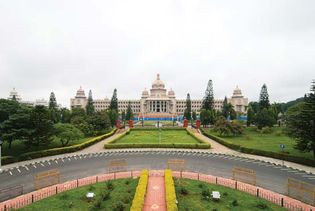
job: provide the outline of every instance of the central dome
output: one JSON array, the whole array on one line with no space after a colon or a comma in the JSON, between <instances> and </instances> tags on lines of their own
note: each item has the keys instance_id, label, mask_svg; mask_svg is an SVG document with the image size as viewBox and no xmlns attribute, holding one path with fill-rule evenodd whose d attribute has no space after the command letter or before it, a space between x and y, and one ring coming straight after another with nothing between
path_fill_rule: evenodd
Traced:
<instances>
[{"instance_id":1,"label":"central dome","mask_svg":"<svg viewBox=\"0 0 315 211\"><path fill-rule=\"evenodd\" d=\"M154 88L163 89L165 88L165 86L163 82L163 81L160 80L160 74L157 74L157 77L155 81L153 82L152 86L153 90Z\"/></svg>"}]
</instances>

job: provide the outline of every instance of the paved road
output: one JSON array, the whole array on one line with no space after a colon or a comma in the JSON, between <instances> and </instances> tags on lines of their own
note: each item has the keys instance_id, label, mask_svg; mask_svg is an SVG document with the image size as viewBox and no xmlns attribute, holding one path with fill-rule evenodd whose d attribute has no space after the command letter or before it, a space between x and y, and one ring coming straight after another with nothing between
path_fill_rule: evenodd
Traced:
<instances>
[{"instance_id":1,"label":"paved road","mask_svg":"<svg viewBox=\"0 0 315 211\"><path fill-rule=\"evenodd\" d=\"M61 176L61 182L98 174L106 172L110 160L117 159L126 159L128 163L128 170L140 170L145 168L152 169L166 169L168 159L185 159L186 163L186 170L192 171L230 178L231 178L231 169L236 166L240 167L249 168L255 170L257 174L257 185L280 193L286 194L286 183L288 178L293 178L307 182L315 185L315 175L285 167L251 159L207 152L191 152L165 151L161 152L160 151L138 151L140 152L104 152L81 155L74 155L71 157L39 162L34 164L28 164L23 166L12 168L0 174L0 188L17 185L23 185L25 193L34 190L33 185L33 176L37 173L51 169L59 169Z\"/></svg>"}]
</instances>

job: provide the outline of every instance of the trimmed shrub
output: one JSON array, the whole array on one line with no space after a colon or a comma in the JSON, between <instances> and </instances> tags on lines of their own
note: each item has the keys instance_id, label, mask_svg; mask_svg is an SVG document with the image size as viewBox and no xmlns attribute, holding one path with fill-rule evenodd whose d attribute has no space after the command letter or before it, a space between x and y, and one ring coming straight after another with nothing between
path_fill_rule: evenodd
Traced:
<instances>
[{"instance_id":1,"label":"trimmed shrub","mask_svg":"<svg viewBox=\"0 0 315 211\"><path fill-rule=\"evenodd\" d=\"M149 174L148 170L143 170L141 173L137 188L136 189L135 195L131 206L130 211L140 211L142 210L145 198L146 190L147 190L148 178Z\"/></svg>"},{"instance_id":2,"label":"trimmed shrub","mask_svg":"<svg viewBox=\"0 0 315 211\"><path fill-rule=\"evenodd\" d=\"M176 198L176 194L175 190L174 181L172 176L172 172L170 169L166 169L168 170L165 170L165 186L166 200L167 210L170 211L176 211L178 210L176 202L177 202Z\"/></svg>"},{"instance_id":3,"label":"trimmed shrub","mask_svg":"<svg viewBox=\"0 0 315 211\"><path fill-rule=\"evenodd\" d=\"M182 144L184 143L178 144L174 144L168 143L170 144L165 143L161 144L148 144L139 143L131 144L133 143L112 144L108 144L108 143L104 145L105 150L106 149L114 149L133 148L174 148L193 149L209 149L211 145L207 144Z\"/></svg>"}]
</instances>

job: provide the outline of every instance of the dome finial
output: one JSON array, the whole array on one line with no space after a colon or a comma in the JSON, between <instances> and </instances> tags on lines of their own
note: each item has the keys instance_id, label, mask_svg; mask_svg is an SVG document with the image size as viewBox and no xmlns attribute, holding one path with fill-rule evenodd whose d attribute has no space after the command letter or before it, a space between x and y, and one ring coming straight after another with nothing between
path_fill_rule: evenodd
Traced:
<instances>
[{"instance_id":1,"label":"dome finial","mask_svg":"<svg viewBox=\"0 0 315 211\"><path fill-rule=\"evenodd\" d=\"M157 76L157 80L160 80L160 74L158 72Z\"/></svg>"}]
</instances>

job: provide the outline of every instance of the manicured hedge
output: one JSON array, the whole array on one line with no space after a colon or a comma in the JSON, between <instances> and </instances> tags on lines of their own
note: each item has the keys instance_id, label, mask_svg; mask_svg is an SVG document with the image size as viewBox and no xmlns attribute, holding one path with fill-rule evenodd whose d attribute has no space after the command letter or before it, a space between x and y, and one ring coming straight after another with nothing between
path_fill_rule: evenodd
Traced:
<instances>
[{"instance_id":1,"label":"manicured hedge","mask_svg":"<svg viewBox=\"0 0 315 211\"><path fill-rule=\"evenodd\" d=\"M145 198L145 195L147 190L148 178L149 174L148 170L143 170L141 173L137 188L136 189L136 190L133 201L131 206L130 211L141 211L143 207Z\"/></svg>"},{"instance_id":2,"label":"manicured hedge","mask_svg":"<svg viewBox=\"0 0 315 211\"><path fill-rule=\"evenodd\" d=\"M12 157L4 157L5 160L1 159L5 164L32 159L48 156L58 155L59 154L69 153L81 150L98 142L113 135L116 131L116 129L115 129L110 132L106 134L96 137L90 139L82 143L75 145L65 147L48 149L49 150L44 150L32 152L25 153L20 155L20 156L14 158Z\"/></svg>"},{"instance_id":3,"label":"manicured hedge","mask_svg":"<svg viewBox=\"0 0 315 211\"><path fill-rule=\"evenodd\" d=\"M170 211L176 211L178 210L176 202L177 202L176 198L176 194L175 190L174 181L173 179L171 170L167 169L166 171L165 169L165 186L166 200L167 210Z\"/></svg>"},{"instance_id":4,"label":"manicured hedge","mask_svg":"<svg viewBox=\"0 0 315 211\"><path fill-rule=\"evenodd\" d=\"M291 155L279 153L268 151L261 150L257 149L253 149L245 147L235 144L229 143L223 139L219 137L204 131L205 130L201 129L202 133L209 138L210 138L216 141L225 146L238 151L245 153L263 156L269 157L277 159L284 160L301 164L315 167L315 160L308 159Z\"/></svg>"},{"instance_id":5,"label":"manicured hedge","mask_svg":"<svg viewBox=\"0 0 315 211\"><path fill-rule=\"evenodd\" d=\"M200 144L202 143L194 144L165 144L167 143L163 144L131 144L123 143L121 144L105 144L104 147L106 149L111 149L130 148L176 148L195 149L209 149L211 145L207 144Z\"/></svg>"}]
</instances>

